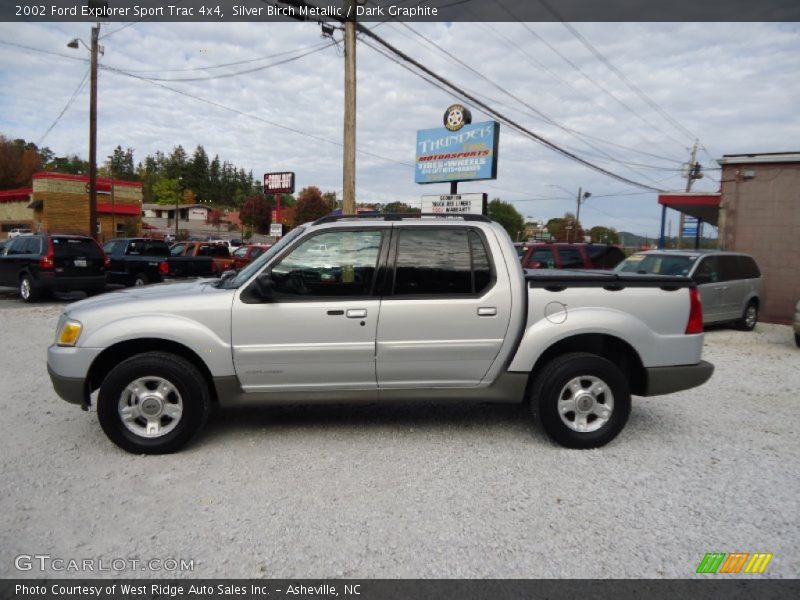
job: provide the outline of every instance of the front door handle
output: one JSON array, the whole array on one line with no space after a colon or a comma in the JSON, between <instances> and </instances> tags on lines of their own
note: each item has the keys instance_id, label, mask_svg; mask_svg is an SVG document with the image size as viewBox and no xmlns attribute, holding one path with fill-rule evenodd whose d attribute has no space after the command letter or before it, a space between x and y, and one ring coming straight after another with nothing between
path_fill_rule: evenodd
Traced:
<instances>
[{"instance_id":1,"label":"front door handle","mask_svg":"<svg viewBox=\"0 0 800 600\"><path fill-rule=\"evenodd\" d=\"M346 314L347 318L355 318L353 319L361 318L365 318L367 315L367 309L347 309Z\"/></svg>"},{"instance_id":2,"label":"front door handle","mask_svg":"<svg viewBox=\"0 0 800 600\"><path fill-rule=\"evenodd\" d=\"M479 307L477 312L478 316L497 316L497 307Z\"/></svg>"}]
</instances>

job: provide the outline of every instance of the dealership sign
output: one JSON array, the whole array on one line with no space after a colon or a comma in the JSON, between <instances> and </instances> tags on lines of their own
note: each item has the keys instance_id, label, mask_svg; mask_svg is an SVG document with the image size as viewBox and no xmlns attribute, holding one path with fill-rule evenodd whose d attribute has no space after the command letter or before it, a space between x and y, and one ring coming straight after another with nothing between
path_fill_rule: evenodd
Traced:
<instances>
[{"instance_id":1,"label":"dealership sign","mask_svg":"<svg viewBox=\"0 0 800 600\"><path fill-rule=\"evenodd\" d=\"M415 182L421 184L460 181L495 179L497 172L497 156L499 137L499 124L494 121L463 125L458 131L441 128L422 130L417 131L415 175Z\"/></svg>"},{"instance_id":2,"label":"dealership sign","mask_svg":"<svg viewBox=\"0 0 800 600\"><path fill-rule=\"evenodd\" d=\"M294 172L280 172L276 173L266 173L264 176L264 194L282 194L286 193L290 194L294 192L295 186L295 176Z\"/></svg>"},{"instance_id":3,"label":"dealership sign","mask_svg":"<svg viewBox=\"0 0 800 600\"><path fill-rule=\"evenodd\" d=\"M487 202L487 194L479 193L472 193L470 194L429 195L422 197L422 213L443 214L486 214Z\"/></svg>"}]
</instances>

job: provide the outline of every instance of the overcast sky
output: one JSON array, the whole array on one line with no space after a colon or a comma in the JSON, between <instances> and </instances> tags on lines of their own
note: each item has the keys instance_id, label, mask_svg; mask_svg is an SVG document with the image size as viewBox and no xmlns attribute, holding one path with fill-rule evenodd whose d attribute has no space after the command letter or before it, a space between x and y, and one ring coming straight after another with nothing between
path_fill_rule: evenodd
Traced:
<instances>
[{"instance_id":1,"label":"overcast sky","mask_svg":"<svg viewBox=\"0 0 800 600\"><path fill-rule=\"evenodd\" d=\"M373 31L529 129L624 177L660 188L682 191L686 182L679 175L696 134L703 149L697 155L708 176L694 185L697 190L717 191L719 174L713 159L727 153L800 151L800 38L797 24L707 23L667 24L573 24L575 31L661 110L654 109L561 23L446 23L412 24L385 23ZM317 24L284 23L104 23L102 66L129 72L139 79L103 68L99 77L98 158L103 161L117 145L134 148L137 162L159 149L167 153L180 143L190 154L197 145L260 176L267 171L296 170L298 187L312 185L341 194L343 74L341 44L321 49L286 64L257 69L307 52L324 43ZM0 134L24 139L48 146L59 155L75 153L88 158L88 84L84 86L56 126L41 140L86 75L88 52L65 47L74 36L90 41L90 23L17 24L0 23L0 40L66 55L54 56L0 43ZM455 99L360 42L358 48L358 149L357 170L357 201L385 203L398 200L418 205L422 194L448 193L447 184L414 184L415 130L441 126L442 113ZM655 196L593 171L501 126L498 180L460 184L460 192L485 192L513 203L523 216L544 220L574 209L578 186L593 193L580 214L584 226L605 225L654 237L661 214ZM458 64L426 40L433 42L488 79ZM473 106L473 123L488 118ZM203 80L147 82L144 78ZM675 233L678 213L670 213Z\"/></svg>"}]
</instances>

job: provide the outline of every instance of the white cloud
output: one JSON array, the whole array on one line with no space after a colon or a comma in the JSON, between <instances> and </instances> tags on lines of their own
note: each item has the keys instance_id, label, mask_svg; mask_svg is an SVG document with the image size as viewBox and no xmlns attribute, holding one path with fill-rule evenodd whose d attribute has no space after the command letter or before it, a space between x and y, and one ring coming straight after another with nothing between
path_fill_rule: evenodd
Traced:
<instances>
[{"instance_id":1,"label":"white cloud","mask_svg":"<svg viewBox=\"0 0 800 600\"><path fill-rule=\"evenodd\" d=\"M530 129L625 177L678 190L686 184L678 175L679 161L687 160L691 140L649 107L559 23L533 23L528 28L516 23L411 24L427 41L398 24L381 25L375 32ZM162 84L251 116L241 115L137 79L104 70L100 71L98 156L103 160L117 144L135 149L137 161L158 149L167 152L180 143L189 153L197 145L257 174L282 169L296 170L298 185L317 185L324 190L341 190L342 147L269 125L265 120L339 143L342 137L343 60L336 48L328 48L293 62L237 77ZM800 44L796 24L714 23L658 24L580 24L573 26L652 100L696 135L715 158L724 153L796 150L800 127L795 111L800 97ZM131 71L152 70L140 76L183 78L237 72L269 61L206 70L187 70L267 56L321 43L318 26L307 23L137 23L101 40L106 51L101 64ZM574 203L561 188L590 190L594 196L581 208L584 225L606 224L643 234L657 233L660 211L654 194L604 196L613 192L628 194L637 190L570 161L502 126L498 181L461 184L461 191L481 191L513 201L523 215L546 219L574 209ZM0 44L0 133L36 142L56 117L86 71L86 50L67 50L66 43L75 36L89 39L89 24L0 24L0 39L67 55L74 59L46 55ZM361 43L358 49L358 148L403 163L413 163L415 130L438 126L451 97ZM422 194L447 191L447 185L418 186L413 183L413 169L360 153L357 172L358 199L417 202ZM87 154L88 86L43 143L58 153ZM593 136L584 140L544 120L503 92L512 94L561 125ZM499 89L439 52L432 41L497 84ZM611 145L607 141L671 159L666 161ZM579 67L580 72L552 51L530 29ZM695 189L717 189L710 177L699 182ZM715 167L705 153L699 156L706 167ZM120 28L121 24L104 25L104 33ZM474 120L487 118L473 106ZM619 160L658 168L619 164ZM613 93L613 98L589 79Z\"/></svg>"}]
</instances>

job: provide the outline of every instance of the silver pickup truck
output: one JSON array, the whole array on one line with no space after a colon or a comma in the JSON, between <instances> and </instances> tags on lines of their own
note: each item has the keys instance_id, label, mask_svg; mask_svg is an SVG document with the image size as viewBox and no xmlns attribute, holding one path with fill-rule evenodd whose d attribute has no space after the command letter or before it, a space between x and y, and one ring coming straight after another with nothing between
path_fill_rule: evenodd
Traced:
<instances>
[{"instance_id":1,"label":"silver pickup truck","mask_svg":"<svg viewBox=\"0 0 800 600\"><path fill-rule=\"evenodd\" d=\"M178 450L203 426L212 404L367 402L416 399L528 403L546 431L557 443L574 448L596 448L614 439L628 419L632 394L648 397L700 386L710 378L714 366L701 360L703 341L701 304L694 284L686 278L596 271L522 271L513 243L501 226L477 215L454 218L394 218L326 218L297 228L245 269L216 280L127 289L69 305L59 320L54 344L48 349L48 370L59 397L88 409L95 391L98 417L104 432L119 447L135 453L166 453Z\"/></svg>"}]
</instances>

